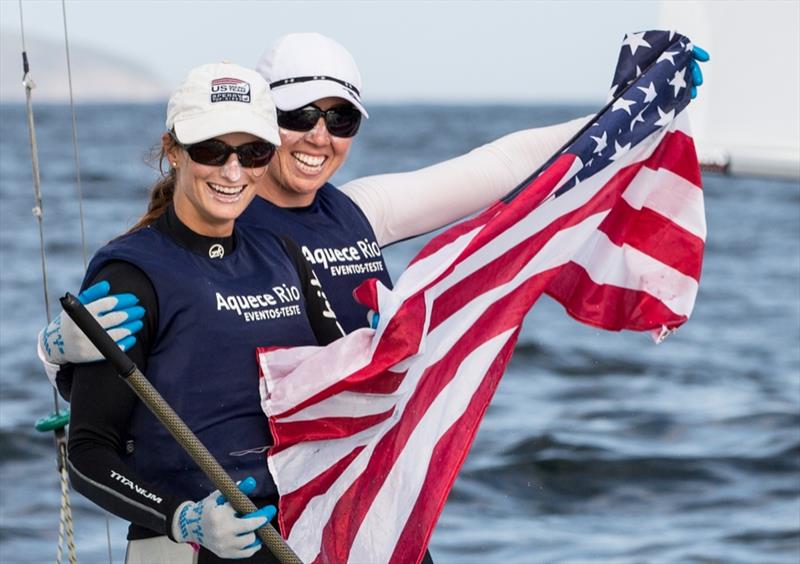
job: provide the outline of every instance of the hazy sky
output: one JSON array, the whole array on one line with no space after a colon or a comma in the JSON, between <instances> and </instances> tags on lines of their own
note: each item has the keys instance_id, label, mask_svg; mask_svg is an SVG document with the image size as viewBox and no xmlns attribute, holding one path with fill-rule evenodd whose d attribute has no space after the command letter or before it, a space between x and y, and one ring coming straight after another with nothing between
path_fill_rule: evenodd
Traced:
<instances>
[{"instance_id":1,"label":"hazy sky","mask_svg":"<svg viewBox=\"0 0 800 564\"><path fill-rule=\"evenodd\" d=\"M193 65L225 59L253 67L264 50L281 34L296 31L318 31L339 40L352 52L364 76L366 101L400 100L465 101L475 100L528 101L602 100L607 92L623 33L655 27L659 10L656 2L612 1L447 1L303 2L227 1L67 0L66 7L70 44L89 46L123 57L153 70L170 90ZM64 42L61 0L22 0L26 39L38 37ZM19 0L0 0L0 20L3 30L20 32Z\"/></svg>"}]
</instances>

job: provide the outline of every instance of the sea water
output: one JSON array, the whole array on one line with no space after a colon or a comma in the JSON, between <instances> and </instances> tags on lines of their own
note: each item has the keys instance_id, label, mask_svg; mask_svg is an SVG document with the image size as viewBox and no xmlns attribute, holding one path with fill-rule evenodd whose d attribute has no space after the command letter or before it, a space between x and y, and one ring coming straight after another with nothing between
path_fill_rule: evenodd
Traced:
<instances>
[{"instance_id":1,"label":"sea water","mask_svg":"<svg viewBox=\"0 0 800 564\"><path fill-rule=\"evenodd\" d=\"M528 315L515 354L494 398L433 535L430 548L436 563L660 562L797 563L800 555L800 187L797 183L706 175L704 181L709 232L700 290L692 319L659 347L642 334L604 332L578 324L546 297ZM0 119L0 562L51 562L55 559L60 493L52 435L34 431L34 420L53 411L53 392L35 355L35 337L45 321L38 229L34 217L30 151L23 106L1 106ZM566 106L391 106L370 106L371 116L355 139L349 160L333 181L340 183L364 175L415 169L450 158L507 133L588 114L597 108ZM144 163L163 130L163 104L120 106L78 106L77 117L83 202L88 254L132 225L145 208L148 187L156 173ZM68 106L36 106L50 303L55 313L59 294L78 289L83 269L70 114ZM77 553L81 562L108 562L107 526L110 531L113 562L123 562L126 524L72 492ZM385 250L390 270L396 276L424 242L424 237Z\"/></svg>"}]
</instances>

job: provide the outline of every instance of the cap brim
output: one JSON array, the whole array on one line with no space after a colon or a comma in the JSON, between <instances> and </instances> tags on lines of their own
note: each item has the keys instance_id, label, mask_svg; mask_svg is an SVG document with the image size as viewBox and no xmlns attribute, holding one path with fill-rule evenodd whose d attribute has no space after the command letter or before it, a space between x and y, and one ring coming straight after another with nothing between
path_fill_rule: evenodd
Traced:
<instances>
[{"instance_id":1,"label":"cap brim","mask_svg":"<svg viewBox=\"0 0 800 564\"><path fill-rule=\"evenodd\" d=\"M276 107L281 110L286 111L298 109L323 98L336 97L346 100L354 105L366 119L370 117L357 95L342 85L332 81L324 80L314 80L316 81L281 85L271 89L271 94Z\"/></svg>"},{"instance_id":2,"label":"cap brim","mask_svg":"<svg viewBox=\"0 0 800 564\"><path fill-rule=\"evenodd\" d=\"M175 122L174 129L178 141L185 144L195 143L230 133L241 132L250 134L276 145L280 145L280 138L276 124L265 118L246 111L228 111L224 112L206 112Z\"/></svg>"}]
</instances>

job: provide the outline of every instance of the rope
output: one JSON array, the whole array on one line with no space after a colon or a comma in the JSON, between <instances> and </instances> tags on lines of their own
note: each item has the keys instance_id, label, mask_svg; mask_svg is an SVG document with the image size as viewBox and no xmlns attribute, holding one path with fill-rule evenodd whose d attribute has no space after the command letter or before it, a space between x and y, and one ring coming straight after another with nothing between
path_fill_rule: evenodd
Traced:
<instances>
[{"instance_id":1,"label":"rope","mask_svg":"<svg viewBox=\"0 0 800 564\"><path fill-rule=\"evenodd\" d=\"M88 265L87 254L87 249L85 236L81 181L79 152L77 136L76 114L74 104L70 57L65 0L62 0L62 10L66 57L71 115L72 121L72 135L74 154L76 177L76 189L78 200L83 263L85 271Z\"/></svg>"},{"instance_id":2,"label":"rope","mask_svg":"<svg viewBox=\"0 0 800 564\"><path fill-rule=\"evenodd\" d=\"M66 467L67 446L66 441L62 435L59 445L59 458L61 494L60 514L60 518L57 551L57 564L60 564L62 560L62 547L64 543L64 537L66 534L66 542L70 564L77 564L77 558L73 532L73 524L70 504L68 475Z\"/></svg>"},{"instance_id":3,"label":"rope","mask_svg":"<svg viewBox=\"0 0 800 564\"><path fill-rule=\"evenodd\" d=\"M31 76L27 53L24 30L25 30L23 13L22 0L19 0L20 25L22 42L23 76L22 82L26 95L26 113L29 135L33 176L34 205L32 212L37 221L39 237L45 311L47 324L51 323L51 318L43 223L43 212L38 151L32 105L32 91L36 86ZM56 563L61 564L63 556L62 547L66 541L68 557L71 564L76 564L77 560L72 523L71 505L69 499L69 487L66 467L67 445L63 427L55 430L55 438L58 451L58 470L60 475L61 491L60 516ZM61 414L57 392L54 387L53 396L56 417Z\"/></svg>"},{"instance_id":4,"label":"rope","mask_svg":"<svg viewBox=\"0 0 800 564\"><path fill-rule=\"evenodd\" d=\"M45 305L47 324L51 322L51 316L49 304L49 293L48 289L43 227L43 214L38 151L33 116L31 92L36 86L30 74L25 41L22 4L22 0L19 0L20 18L20 24L22 29L23 57L23 83L26 94L26 111L29 133L29 140L31 148L32 157L34 200L33 216L37 219L40 245L41 261ZM58 411L58 399L54 392L57 413Z\"/></svg>"}]
</instances>

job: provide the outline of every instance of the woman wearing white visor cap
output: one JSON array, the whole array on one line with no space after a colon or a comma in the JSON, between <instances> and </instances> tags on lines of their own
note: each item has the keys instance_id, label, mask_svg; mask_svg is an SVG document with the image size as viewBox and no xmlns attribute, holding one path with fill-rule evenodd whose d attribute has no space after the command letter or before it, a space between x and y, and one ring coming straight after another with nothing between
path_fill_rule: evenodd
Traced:
<instances>
[{"instance_id":1,"label":"woman wearing white visor cap","mask_svg":"<svg viewBox=\"0 0 800 564\"><path fill-rule=\"evenodd\" d=\"M128 354L158 391L240 487L262 510L239 516L199 468L107 362L81 362L59 371L59 390L71 400L68 468L73 487L102 507L129 522L127 564L208 563L236 559L243 562L277 562L260 545L254 531L276 515L277 490L270 476L264 451L272 444L267 419L260 406L255 348L262 345L290 346L331 342L342 334L296 243L235 223L264 180L280 136L267 82L254 71L227 62L194 68L170 98L161 153L166 169L154 187L146 214L131 230L100 249L89 264L83 287L105 282L115 291L136 295L142 307L142 328Z\"/></svg>"}]
</instances>

